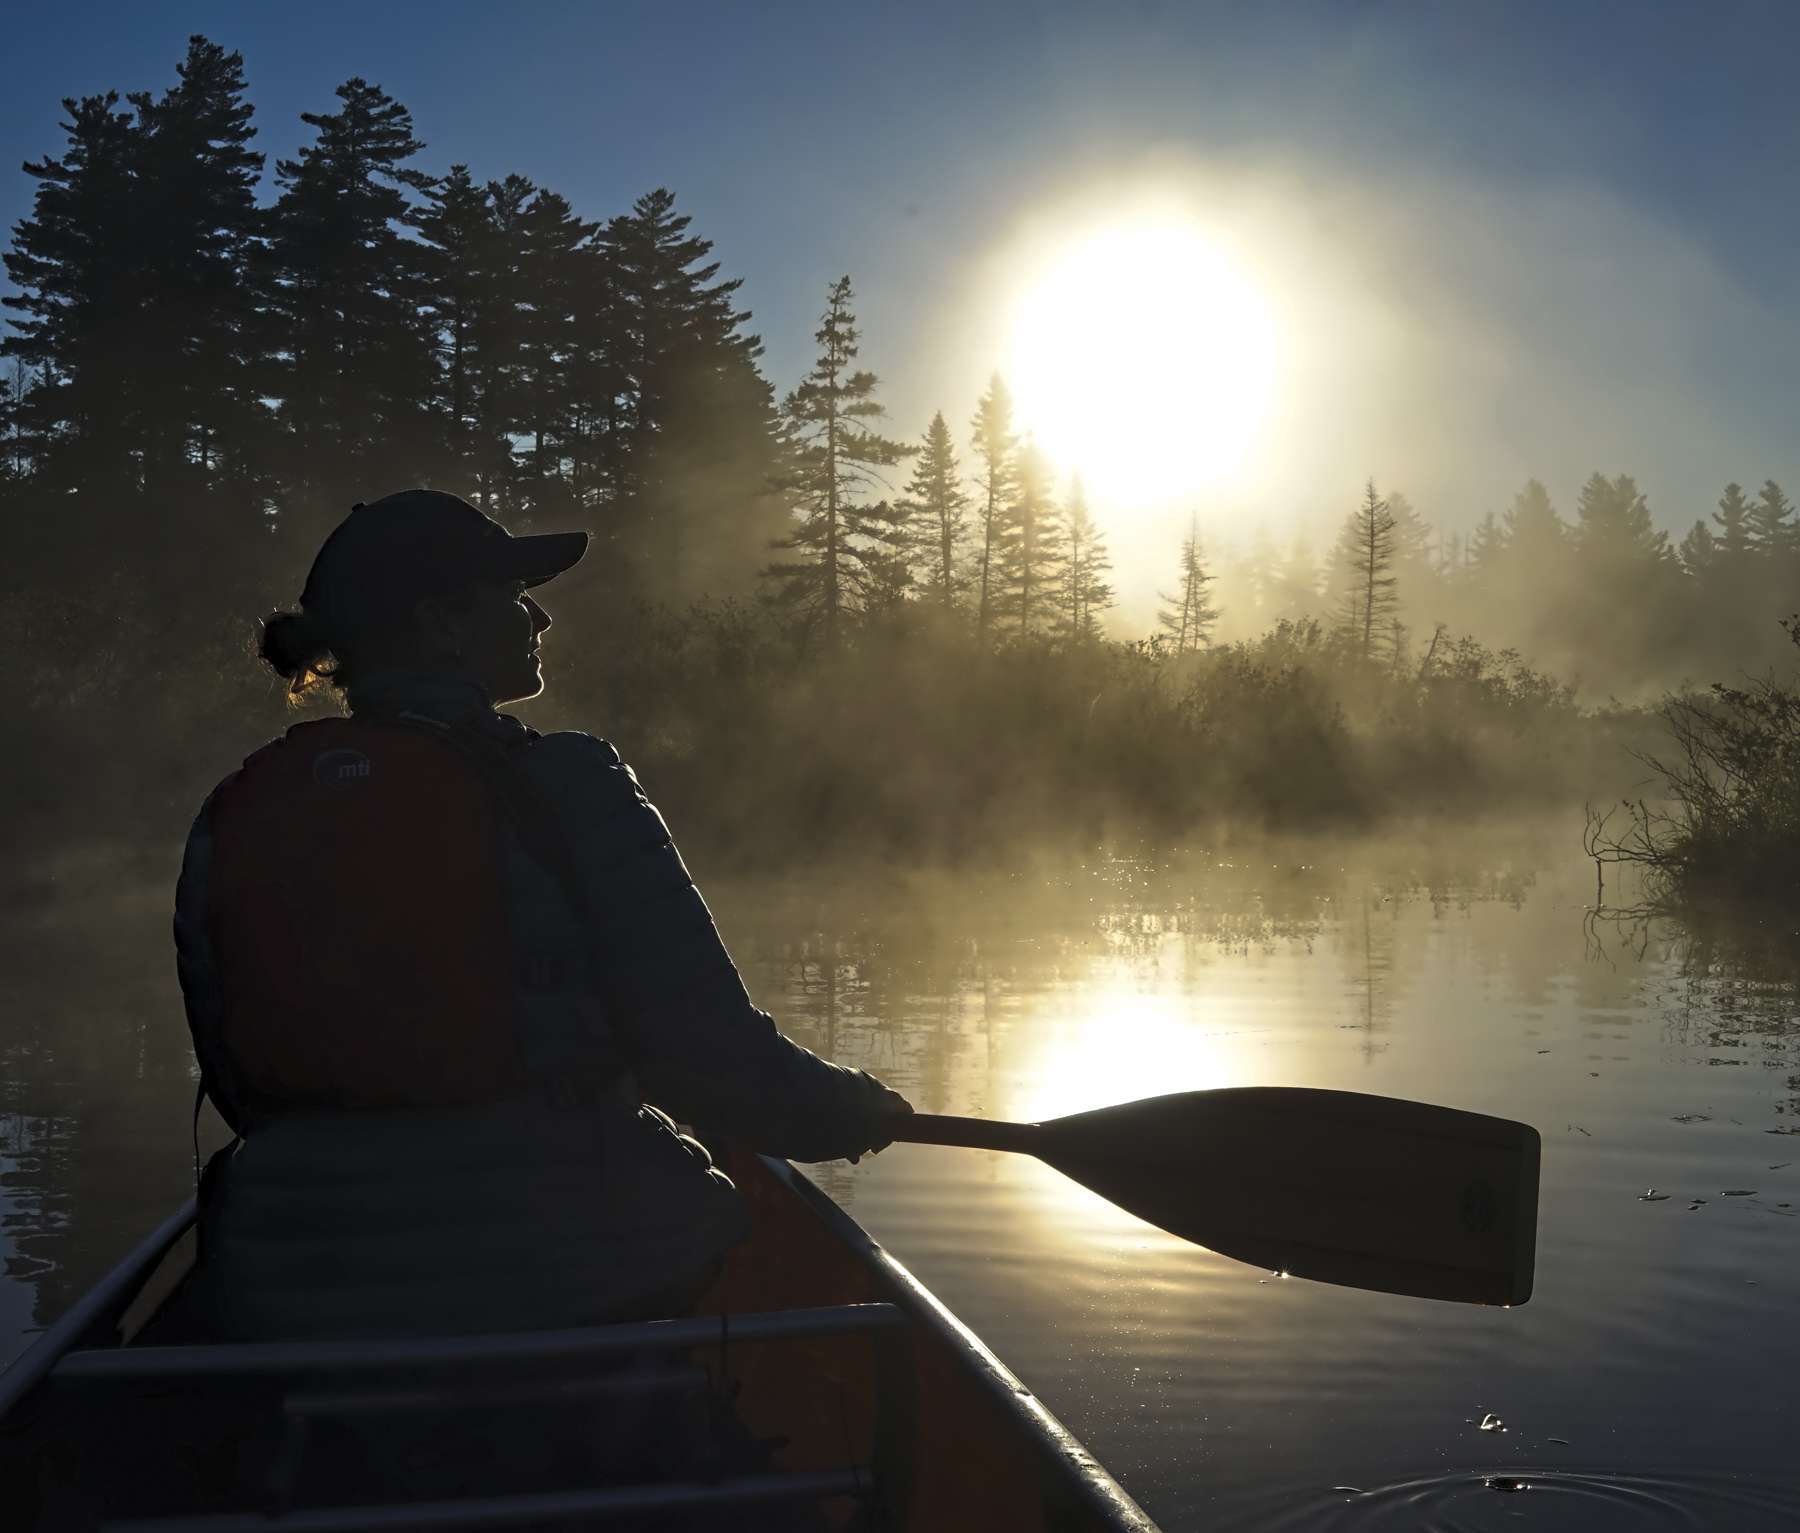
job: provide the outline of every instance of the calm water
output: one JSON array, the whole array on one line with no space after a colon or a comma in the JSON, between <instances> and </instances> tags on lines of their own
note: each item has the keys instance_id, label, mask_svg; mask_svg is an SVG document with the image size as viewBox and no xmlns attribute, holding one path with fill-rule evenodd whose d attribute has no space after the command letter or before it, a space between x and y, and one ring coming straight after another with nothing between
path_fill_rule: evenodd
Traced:
<instances>
[{"instance_id":1,"label":"calm water","mask_svg":"<svg viewBox=\"0 0 1800 1533\"><path fill-rule=\"evenodd\" d=\"M1114 861L985 884L888 874L855 882L707 887L755 995L810 1047L879 1072L928 1110L1031 1119L1174 1089L1250 1084L1314 1085L1422 1098L1534 1122L1545 1146L1536 1297L1520 1310L1478 1310L1285 1281L1162 1236L1026 1159L900 1146L857 1167L819 1168L824 1184L981 1333L1169 1529L1793 1528L1800 1519L1800 942L1700 942L1674 926L1592 920L1593 871L1572 857L1579 820L1526 834ZM13 964L32 1000L6 1036L0 1189L8 1278L0 1283L0 1343L15 1351L191 1183L185 1042L165 954L78 945L78 899L13 923ZM117 931L163 931L162 890L99 914Z\"/></svg>"}]
</instances>

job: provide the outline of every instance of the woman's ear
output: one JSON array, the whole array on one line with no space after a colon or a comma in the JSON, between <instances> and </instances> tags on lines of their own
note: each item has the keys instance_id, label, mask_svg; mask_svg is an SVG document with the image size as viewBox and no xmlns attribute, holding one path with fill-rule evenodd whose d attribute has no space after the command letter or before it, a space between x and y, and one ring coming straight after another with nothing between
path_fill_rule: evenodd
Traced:
<instances>
[{"instance_id":1,"label":"woman's ear","mask_svg":"<svg viewBox=\"0 0 1800 1533\"><path fill-rule=\"evenodd\" d=\"M424 597L415 602L413 611L414 627L422 652L428 657L461 660L463 653L461 625L453 605L441 597Z\"/></svg>"}]
</instances>

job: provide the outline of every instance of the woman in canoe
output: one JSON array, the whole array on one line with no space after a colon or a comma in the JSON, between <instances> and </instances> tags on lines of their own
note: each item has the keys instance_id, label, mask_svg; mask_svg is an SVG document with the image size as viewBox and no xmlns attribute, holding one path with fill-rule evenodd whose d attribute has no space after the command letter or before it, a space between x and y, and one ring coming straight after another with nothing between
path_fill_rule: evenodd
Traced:
<instances>
[{"instance_id":1,"label":"woman in canoe","mask_svg":"<svg viewBox=\"0 0 1800 1533\"><path fill-rule=\"evenodd\" d=\"M514 536L462 499L412 489L354 508L318 552L298 608L265 619L260 652L298 699L324 686L339 693L349 717L300 724L255 754L210 795L191 832L176 899L179 972L205 1090L240 1138L209 1164L202 1191L200 1311L221 1339L264 1340L553 1328L679 1312L747 1226L733 1187L667 1116L793 1159L852 1158L885 1145L884 1123L910 1106L871 1076L826 1062L784 1036L752 1003L659 814L610 743L576 731L540 735L495 707L540 693L539 643L551 620L530 592L583 556L585 533Z\"/></svg>"}]
</instances>

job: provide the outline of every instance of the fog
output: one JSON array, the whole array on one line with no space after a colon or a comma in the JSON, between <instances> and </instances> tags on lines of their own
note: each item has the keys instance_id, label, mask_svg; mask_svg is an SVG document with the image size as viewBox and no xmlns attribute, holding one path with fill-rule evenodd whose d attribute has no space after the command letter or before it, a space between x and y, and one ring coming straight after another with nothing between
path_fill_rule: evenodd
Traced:
<instances>
[{"instance_id":1,"label":"fog","mask_svg":"<svg viewBox=\"0 0 1800 1533\"><path fill-rule=\"evenodd\" d=\"M1787 356L1780 306L1749 288L1715 235L1625 198L1617 188L1573 175L1501 178L1480 169L1451 172L1394 156L1376 173L1247 153L1229 160L1166 151L1123 157L1021 212L934 304L922 347L879 292L871 293L870 347L885 341L896 417L965 416L1009 342L1007 294L1078 232L1156 213L1186 216L1226 248L1275 309L1285 342L1273 416L1259 432L1255 452L1220 483L1203 463L1183 465L1194 489L1146 497L1088 480L1114 541L1123 623L1147 624L1174 548L1194 511L1221 551L1265 535L1284 545L1298 533L1320 547L1335 537L1350 488L1370 477L1404 491L1441 536L1468 535L1487 511L1501 512L1526 479L1541 480L1565 506L1591 472L1631 473L1647 493L1657 523L1677 537L1710 510L1725 482L1800 481L1800 463L1784 409ZM1171 308L1181 303L1181 271L1120 272L1120 282L1165 282ZM1179 360L1204 376L1231 361L1201 354ZM1179 458L1182 441L1144 440L1142 452Z\"/></svg>"},{"instance_id":2,"label":"fog","mask_svg":"<svg viewBox=\"0 0 1800 1533\"><path fill-rule=\"evenodd\" d=\"M1800 975L1800 443L1793 431L1790 198L1753 230L1715 183L1774 163L1768 135L1699 169L1612 85L1534 113L1558 87L1501 88L1540 41L1471 61L1462 23L1368 6L1329 26L1273 14L1241 80L1224 36L1258 9L1149 7L1104 21L1048 14L1019 36L978 6L920 60L880 46L898 11L800 34L787 6L717 16L718 31L570 61L523 12L483 35L542 99L524 111L501 65L454 102L381 11L299 63L202 37L96 84L117 53L83 48L61 114L17 150L0 317L0 705L7 1019L0 1042L0 1359L61 1312L193 1183L226 1127L202 1111L169 938L172 892L190 822L209 791L270 737L348 706L331 684L294 692L256 659L260 618L295 606L318 547L354 504L415 484L459 494L514 533L587 532L586 559L541 588L543 692L504 711L612 740L661 812L755 998L803 1045L884 1076L923 1111L1034 1118L1181 1088L1294 1083L1451 1102L1537 1124L1545 1144L1540 1286L1531 1306L1480 1312L1284 1282L1147 1227L1035 1167L911 1144L819 1171L818 1182L968 1317L1170 1527L1341 1526L1323 1488L1376 1516L1536 1485L1533 1507L1752 1504L1793 1526L1775 1391L1793 1371L1792 1161L1800 1094L1792 1000ZM21 70L8 88L53 102L62 80ZM299 961L331 963L329 935L294 933ZM313 679L356 675L353 632ZM1607 57L1621 79L1640 61L1635 29ZM436 45L473 55L474 13ZM796 72L832 88L781 99Z\"/></svg>"}]
</instances>

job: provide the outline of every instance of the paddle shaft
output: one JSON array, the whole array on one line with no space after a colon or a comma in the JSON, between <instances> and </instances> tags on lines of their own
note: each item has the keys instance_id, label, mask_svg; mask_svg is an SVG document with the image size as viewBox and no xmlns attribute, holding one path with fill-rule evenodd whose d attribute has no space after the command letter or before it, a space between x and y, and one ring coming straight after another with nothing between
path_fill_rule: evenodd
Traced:
<instances>
[{"instance_id":1,"label":"paddle shaft","mask_svg":"<svg viewBox=\"0 0 1800 1533\"><path fill-rule=\"evenodd\" d=\"M1044 1134L1043 1125L922 1113L899 1114L885 1121L882 1126L896 1142L931 1144L1035 1154L1039 1152Z\"/></svg>"}]
</instances>

